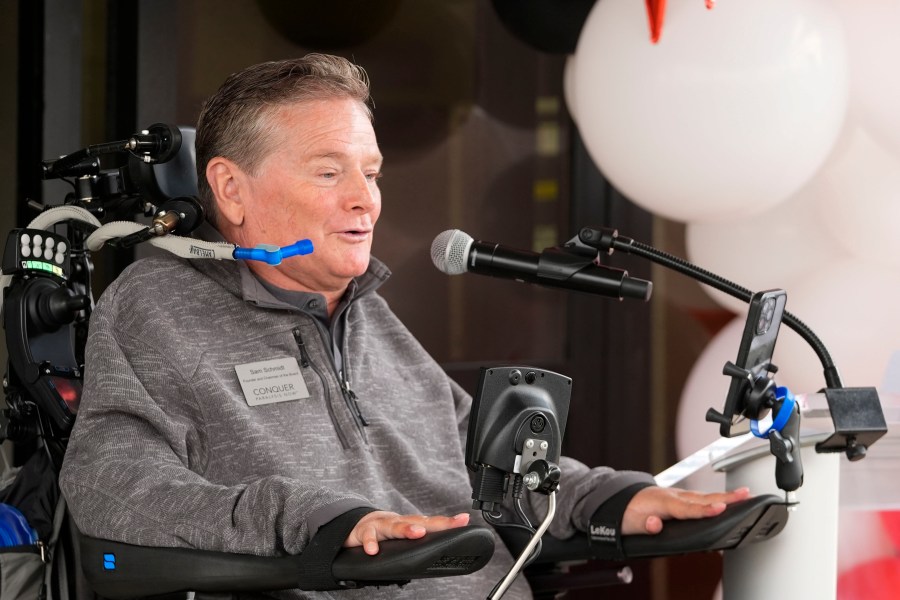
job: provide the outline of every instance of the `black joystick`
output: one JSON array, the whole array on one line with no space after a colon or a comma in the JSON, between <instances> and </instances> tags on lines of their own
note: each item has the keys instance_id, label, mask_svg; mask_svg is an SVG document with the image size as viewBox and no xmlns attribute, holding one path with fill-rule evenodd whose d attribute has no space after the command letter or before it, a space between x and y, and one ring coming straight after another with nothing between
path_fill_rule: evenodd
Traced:
<instances>
[{"instance_id":1,"label":"black joystick","mask_svg":"<svg viewBox=\"0 0 900 600\"><path fill-rule=\"evenodd\" d=\"M79 311L89 308L90 300L87 296L75 294L70 288L64 287L49 279L42 278L33 280L32 294L26 297L28 319L37 331L48 333L54 332L62 326L73 322Z\"/></svg>"}]
</instances>

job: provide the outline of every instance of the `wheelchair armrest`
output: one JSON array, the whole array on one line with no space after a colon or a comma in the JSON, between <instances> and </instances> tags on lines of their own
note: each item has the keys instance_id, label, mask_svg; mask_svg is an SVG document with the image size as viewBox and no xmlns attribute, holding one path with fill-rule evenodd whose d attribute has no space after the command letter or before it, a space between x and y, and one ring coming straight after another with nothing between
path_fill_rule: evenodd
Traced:
<instances>
[{"instance_id":1,"label":"wheelchair armrest","mask_svg":"<svg viewBox=\"0 0 900 600\"><path fill-rule=\"evenodd\" d=\"M643 535L627 536L623 538L623 547L627 558L645 558L697 552L735 549L745 545L770 539L782 531L788 520L788 506L783 497L769 494L755 497L729 505L723 513L715 517L695 520L667 521L661 533L655 536Z\"/></svg>"},{"instance_id":2,"label":"wheelchair armrest","mask_svg":"<svg viewBox=\"0 0 900 600\"><path fill-rule=\"evenodd\" d=\"M690 553L732 549L748 544L763 541L775 536L785 527L788 517L787 505L782 498L769 494L754 497L729 505L723 513L715 517L695 520L668 520L659 535L632 535L623 537L622 546L626 558L648 558ZM534 563L548 563L580 561L596 558L609 558L600 555L591 547L587 534L579 534L565 540L559 540L545 535L542 541L542 551ZM501 538L515 556L519 554L530 538L526 532L511 528L497 528Z\"/></svg>"},{"instance_id":3,"label":"wheelchair armrest","mask_svg":"<svg viewBox=\"0 0 900 600\"><path fill-rule=\"evenodd\" d=\"M300 565L301 555L269 557L180 548L145 547L82 536L80 546L83 571L94 592L110 600L122 600L190 591L199 592L256 592L286 589L304 589L304 574ZM428 534L419 540L394 540L381 542L379 555L369 557L359 548L343 549L332 564L332 575L344 588L405 583L413 579L469 574L480 569L490 560L494 550L494 539L491 531L484 527L467 527Z\"/></svg>"}]
</instances>

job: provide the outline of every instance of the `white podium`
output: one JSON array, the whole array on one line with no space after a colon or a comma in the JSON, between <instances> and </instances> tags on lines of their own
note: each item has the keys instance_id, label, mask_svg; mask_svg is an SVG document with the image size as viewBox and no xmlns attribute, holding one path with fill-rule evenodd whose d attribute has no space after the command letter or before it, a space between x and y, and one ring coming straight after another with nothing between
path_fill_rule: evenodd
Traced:
<instances>
[{"instance_id":1,"label":"white podium","mask_svg":"<svg viewBox=\"0 0 900 600\"><path fill-rule=\"evenodd\" d=\"M727 600L770 600L774 596L799 599L836 600L840 467L840 460L846 461L842 454L816 454L814 445L828 436L820 434L805 436L801 433L801 455L804 471L804 484L795 494L797 505L791 509L787 525L780 534L769 540L724 552L723 597ZM727 490L747 485L754 494L785 494L775 486L774 472L775 458L770 454L767 442L730 455L712 464L715 469L725 472Z\"/></svg>"},{"instance_id":2,"label":"white podium","mask_svg":"<svg viewBox=\"0 0 900 600\"><path fill-rule=\"evenodd\" d=\"M794 495L797 504L792 509L785 530L771 539L724 552L723 600L771 600L774 596L798 599L835 600L838 574L838 530L840 510L900 510L900 394L879 393L889 432L869 448L866 458L851 463L843 453L817 454L814 445L834 432L824 395L814 394L797 397L802 409L801 424L801 456L804 472L804 483ZM719 491L748 485L753 495L766 494L785 495L775 483L775 457L770 454L768 441L749 437L744 442L734 438L731 450L721 443L732 441L723 438L706 447L707 457L702 450L657 476L660 485L671 485L707 491ZM684 474L677 475L680 466Z\"/></svg>"}]
</instances>

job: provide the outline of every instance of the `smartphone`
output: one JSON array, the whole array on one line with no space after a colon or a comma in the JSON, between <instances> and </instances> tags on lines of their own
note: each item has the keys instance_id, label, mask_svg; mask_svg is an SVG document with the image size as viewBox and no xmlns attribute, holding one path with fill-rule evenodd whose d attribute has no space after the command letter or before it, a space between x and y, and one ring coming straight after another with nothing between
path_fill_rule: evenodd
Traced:
<instances>
[{"instance_id":1,"label":"smartphone","mask_svg":"<svg viewBox=\"0 0 900 600\"><path fill-rule=\"evenodd\" d=\"M749 373L751 377L732 377L723 412L724 419L720 423L720 436L733 437L748 432L751 419L761 419L764 415L745 414L748 408L746 401L752 389L751 379L770 378L776 369L772 364L772 358L786 303L786 291L779 289L774 289L754 293L750 302L746 321L735 365Z\"/></svg>"}]
</instances>

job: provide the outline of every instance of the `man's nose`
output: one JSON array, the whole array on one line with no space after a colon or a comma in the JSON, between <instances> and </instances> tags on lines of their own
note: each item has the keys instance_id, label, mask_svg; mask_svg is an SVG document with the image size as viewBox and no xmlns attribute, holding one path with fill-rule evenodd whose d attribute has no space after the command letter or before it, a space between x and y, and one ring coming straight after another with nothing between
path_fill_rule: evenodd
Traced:
<instances>
[{"instance_id":1,"label":"man's nose","mask_svg":"<svg viewBox=\"0 0 900 600\"><path fill-rule=\"evenodd\" d=\"M353 210L360 210L367 212L373 209L378 203L380 198L380 194L375 181L370 179L363 173L358 173L350 182L350 189L347 190L347 196L349 208Z\"/></svg>"}]
</instances>

